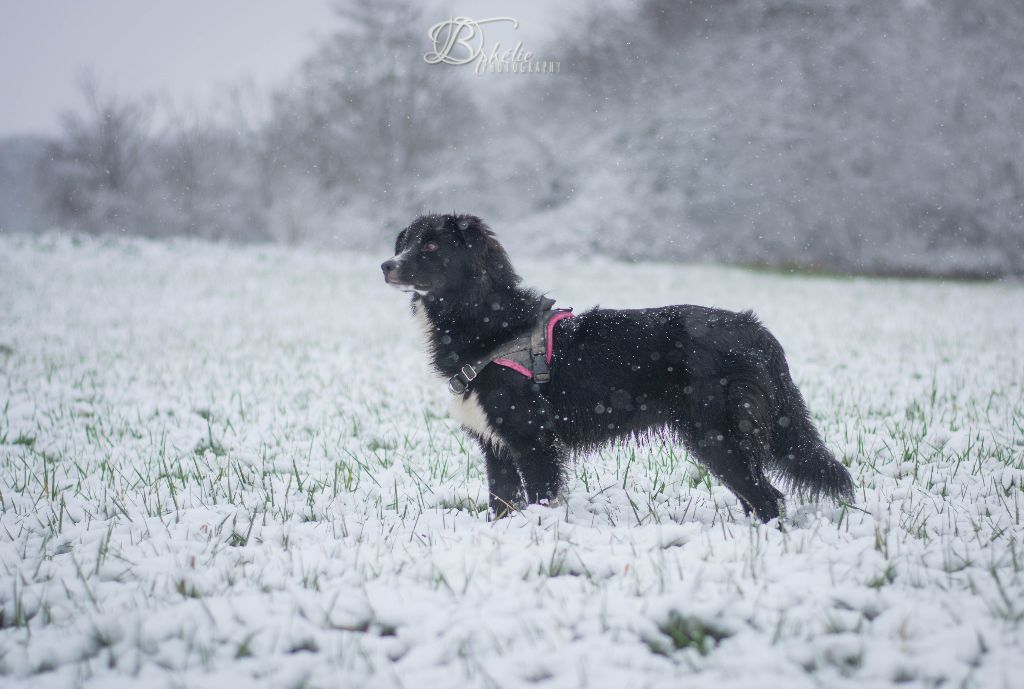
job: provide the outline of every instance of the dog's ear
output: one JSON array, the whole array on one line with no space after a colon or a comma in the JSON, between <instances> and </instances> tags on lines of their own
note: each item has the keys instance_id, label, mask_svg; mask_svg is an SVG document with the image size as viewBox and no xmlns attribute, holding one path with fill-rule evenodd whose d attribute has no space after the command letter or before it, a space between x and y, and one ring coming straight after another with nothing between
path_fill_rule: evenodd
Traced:
<instances>
[{"instance_id":1,"label":"dog's ear","mask_svg":"<svg viewBox=\"0 0 1024 689\"><path fill-rule=\"evenodd\" d=\"M459 215L452 218L454 234L458 240L469 247L478 246L482 246L485 242L487 234L487 226L479 217L470 215Z\"/></svg>"}]
</instances>

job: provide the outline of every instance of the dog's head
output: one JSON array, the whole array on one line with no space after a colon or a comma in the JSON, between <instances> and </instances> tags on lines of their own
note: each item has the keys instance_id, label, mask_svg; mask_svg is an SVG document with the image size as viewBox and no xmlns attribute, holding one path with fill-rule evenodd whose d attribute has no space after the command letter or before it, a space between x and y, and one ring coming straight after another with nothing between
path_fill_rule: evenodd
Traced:
<instances>
[{"instance_id":1,"label":"dog's head","mask_svg":"<svg viewBox=\"0 0 1024 689\"><path fill-rule=\"evenodd\" d=\"M518 281L505 252L485 223L475 216L450 214L440 215L422 215L400 232L396 240L395 255L381 265L385 281L399 289L423 295L468 294L482 287L491 289L498 284L514 284Z\"/></svg>"}]
</instances>

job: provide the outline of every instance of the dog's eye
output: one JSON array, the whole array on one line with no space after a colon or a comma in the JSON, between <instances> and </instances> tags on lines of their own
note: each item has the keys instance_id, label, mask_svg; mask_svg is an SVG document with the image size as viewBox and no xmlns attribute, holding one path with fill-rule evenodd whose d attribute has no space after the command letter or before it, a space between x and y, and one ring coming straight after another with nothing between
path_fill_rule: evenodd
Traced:
<instances>
[{"instance_id":1,"label":"dog's eye","mask_svg":"<svg viewBox=\"0 0 1024 689\"><path fill-rule=\"evenodd\" d=\"M421 251L424 253L430 253L436 251L440 247L434 242L427 242L422 246Z\"/></svg>"}]
</instances>

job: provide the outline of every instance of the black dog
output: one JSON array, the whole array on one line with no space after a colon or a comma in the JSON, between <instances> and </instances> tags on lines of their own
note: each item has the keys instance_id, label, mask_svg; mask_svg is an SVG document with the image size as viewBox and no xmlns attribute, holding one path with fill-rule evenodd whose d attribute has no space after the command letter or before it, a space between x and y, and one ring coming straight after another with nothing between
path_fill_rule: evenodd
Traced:
<instances>
[{"instance_id":1,"label":"black dog","mask_svg":"<svg viewBox=\"0 0 1024 689\"><path fill-rule=\"evenodd\" d=\"M423 321L435 369L450 380L460 421L478 441L486 459L491 508L499 517L515 505L524 488L528 502L542 502L557 495L567 459L620 436L647 437L660 432L683 441L691 453L740 499L745 509L765 521L779 517L783 494L769 483L765 470L777 473L800 493L842 499L853 498L853 483L845 467L832 456L812 424L800 393L791 378L781 345L751 314L687 305L638 310L595 309L570 318L550 310L551 300L521 285L504 249L481 219L468 215L427 215L417 219L396 238L396 256L381 265L387 283L414 293L413 312ZM518 347L517 353L493 363L496 354ZM546 345L548 362L540 355Z\"/></svg>"}]
</instances>

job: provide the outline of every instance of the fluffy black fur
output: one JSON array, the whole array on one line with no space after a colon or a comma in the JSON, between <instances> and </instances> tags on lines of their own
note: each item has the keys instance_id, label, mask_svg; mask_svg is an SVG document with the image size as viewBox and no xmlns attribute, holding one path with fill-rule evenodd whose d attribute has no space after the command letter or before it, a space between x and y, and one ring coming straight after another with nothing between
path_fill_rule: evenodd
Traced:
<instances>
[{"instance_id":1,"label":"fluffy black fur","mask_svg":"<svg viewBox=\"0 0 1024 689\"><path fill-rule=\"evenodd\" d=\"M644 437L662 432L681 440L692 454L740 499L745 509L765 521L779 517L783 494L770 483L765 472L777 474L800 494L852 500L854 487L849 474L824 445L810 419L802 396L792 380L781 345L750 311L738 313L688 304L636 310L593 309L556 324L550 382L542 385L499 365L486 366L459 401L475 412L467 430L477 438L486 459L491 508L500 516L524 496L530 503L554 498L560 489L566 460L619 437ZM382 265L387 283L414 293L413 310L426 318L430 350L436 371L446 378L456 373L460 366L531 327L540 313L541 294L523 287L503 248L482 220L470 215L426 215L417 219L396 238L396 256Z\"/></svg>"}]
</instances>

